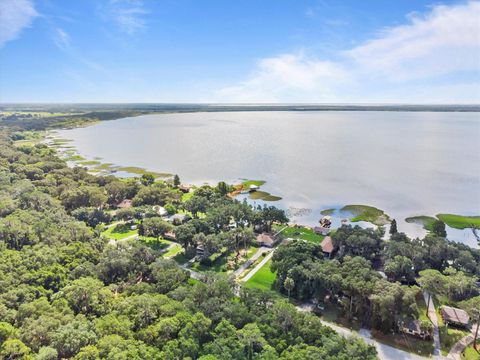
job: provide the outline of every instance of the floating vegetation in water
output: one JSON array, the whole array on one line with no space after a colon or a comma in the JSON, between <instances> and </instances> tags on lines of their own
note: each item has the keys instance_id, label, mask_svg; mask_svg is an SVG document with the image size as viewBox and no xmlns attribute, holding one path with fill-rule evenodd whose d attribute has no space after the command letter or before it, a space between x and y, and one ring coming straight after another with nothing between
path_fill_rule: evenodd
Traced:
<instances>
[{"instance_id":1,"label":"floating vegetation in water","mask_svg":"<svg viewBox=\"0 0 480 360\"><path fill-rule=\"evenodd\" d=\"M333 215L336 211L336 209L332 209L334 208L330 209L327 209L320 211L320 214L324 216L326 216Z\"/></svg>"},{"instance_id":2,"label":"floating vegetation in water","mask_svg":"<svg viewBox=\"0 0 480 360\"><path fill-rule=\"evenodd\" d=\"M258 191L251 192L249 196L250 199L254 200L273 201L277 201L281 200L281 197L275 196L270 194L270 193L264 191L256 190Z\"/></svg>"},{"instance_id":3,"label":"floating vegetation in water","mask_svg":"<svg viewBox=\"0 0 480 360\"><path fill-rule=\"evenodd\" d=\"M405 221L408 223L412 223L422 225L425 230L432 231L433 229L433 223L438 220L434 217L421 215L422 216L415 216L406 218Z\"/></svg>"},{"instance_id":4,"label":"floating vegetation in water","mask_svg":"<svg viewBox=\"0 0 480 360\"><path fill-rule=\"evenodd\" d=\"M387 224L390 222L390 218L388 216L384 211L374 207L365 205L347 205L340 209L341 212L349 213L354 216L350 220L351 222L366 221L378 226L382 226Z\"/></svg>"}]
</instances>

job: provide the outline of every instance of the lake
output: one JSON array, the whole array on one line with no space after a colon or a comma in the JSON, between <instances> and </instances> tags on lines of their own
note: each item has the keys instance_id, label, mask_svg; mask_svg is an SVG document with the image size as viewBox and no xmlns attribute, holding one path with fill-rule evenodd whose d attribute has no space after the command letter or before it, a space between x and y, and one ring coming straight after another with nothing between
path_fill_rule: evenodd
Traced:
<instances>
[{"instance_id":1,"label":"lake","mask_svg":"<svg viewBox=\"0 0 480 360\"><path fill-rule=\"evenodd\" d=\"M99 157L105 162L126 166L138 166L154 171L178 174L183 182L199 184L206 182L215 183L220 180L258 179L268 181L261 189L283 198L273 204L287 209L291 207L312 209L312 211L294 219L299 223L313 226L319 222L321 209L338 208L348 204L364 204L378 207L397 220L399 231L404 231L413 236L422 236L424 232L420 225L406 223L404 219L409 216L448 213L467 215L480 215L480 117L478 113L434 112L419 112L355 111L253 112L204 112L148 115L98 123L90 127L59 131L59 137L72 139L80 154L89 159ZM450 238L476 247L476 241L471 232L448 229Z\"/></svg>"}]
</instances>

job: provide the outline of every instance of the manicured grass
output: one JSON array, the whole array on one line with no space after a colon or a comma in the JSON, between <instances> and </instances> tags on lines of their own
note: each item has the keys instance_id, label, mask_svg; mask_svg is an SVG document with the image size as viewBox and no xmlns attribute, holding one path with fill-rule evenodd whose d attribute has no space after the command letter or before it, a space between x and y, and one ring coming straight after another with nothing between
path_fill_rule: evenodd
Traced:
<instances>
[{"instance_id":1,"label":"manicured grass","mask_svg":"<svg viewBox=\"0 0 480 360\"><path fill-rule=\"evenodd\" d=\"M138 234L137 230L131 230L130 225L122 224L118 224L118 225L110 227L102 233L103 236L116 240L120 240L130 236Z\"/></svg>"},{"instance_id":2,"label":"manicured grass","mask_svg":"<svg viewBox=\"0 0 480 360\"><path fill-rule=\"evenodd\" d=\"M471 345L467 347L461 357L462 360L480 360L480 351L475 350L473 347L473 345ZM477 347L478 349L478 344Z\"/></svg>"},{"instance_id":3,"label":"manicured grass","mask_svg":"<svg viewBox=\"0 0 480 360\"><path fill-rule=\"evenodd\" d=\"M324 239L323 235L316 234L312 229L302 226L290 226L283 230L281 234L283 237L296 239L300 239L312 242L319 243ZM275 225L274 228L275 231L279 231L284 226L280 225Z\"/></svg>"},{"instance_id":4,"label":"manicured grass","mask_svg":"<svg viewBox=\"0 0 480 360\"><path fill-rule=\"evenodd\" d=\"M448 327L444 325L439 327L440 339L441 351L443 355L447 355L452 347L457 342L461 339L469 334L467 331L462 330Z\"/></svg>"},{"instance_id":5,"label":"manicured grass","mask_svg":"<svg viewBox=\"0 0 480 360\"><path fill-rule=\"evenodd\" d=\"M388 224L390 220L387 214L383 213L385 212L375 207L364 205L347 205L340 209L340 211L347 212L353 214L353 218L350 219L351 222L364 221L372 223L376 225L381 226Z\"/></svg>"},{"instance_id":6,"label":"manicured grass","mask_svg":"<svg viewBox=\"0 0 480 360\"><path fill-rule=\"evenodd\" d=\"M182 202L186 202L187 201L193 196L194 192L195 191L189 190L191 191L187 193L183 193L182 196Z\"/></svg>"},{"instance_id":7,"label":"manicured grass","mask_svg":"<svg viewBox=\"0 0 480 360\"><path fill-rule=\"evenodd\" d=\"M158 239L154 237L139 236L139 240L145 243L145 244L153 249L158 250L162 250L168 247L171 243L170 241L162 239Z\"/></svg>"},{"instance_id":8,"label":"manicured grass","mask_svg":"<svg viewBox=\"0 0 480 360\"><path fill-rule=\"evenodd\" d=\"M269 260L256 274L245 283L245 286L249 288L256 288L266 290L271 290L276 277L276 273L275 273L270 270L271 260Z\"/></svg>"},{"instance_id":9,"label":"manicured grass","mask_svg":"<svg viewBox=\"0 0 480 360\"><path fill-rule=\"evenodd\" d=\"M406 218L405 221L408 223L414 223L422 225L425 230L432 231L433 229L433 223L438 220L434 217L421 215L422 216L415 216Z\"/></svg>"},{"instance_id":10,"label":"manicured grass","mask_svg":"<svg viewBox=\"0 0 480 360\"><path fill-rule=\"evenodd\" d=\"M437 217L447 225L450 227L458 229L472 228L473 227L480 228L480 216L465 216L450 214L437 214Z\"/></svg>"},{"instance_id":11,"label":"manicured grass","mask_svg":"<svg viewBox=\"0 0 480 360\"><path fill-rule=\"evenodd\" d=\"M176 243L171 243L173 244L168 251L163 254L163 257L167 258L171 258L174 257L183 251L183 249L181 245Z\"/></svg>"}]
</instances>

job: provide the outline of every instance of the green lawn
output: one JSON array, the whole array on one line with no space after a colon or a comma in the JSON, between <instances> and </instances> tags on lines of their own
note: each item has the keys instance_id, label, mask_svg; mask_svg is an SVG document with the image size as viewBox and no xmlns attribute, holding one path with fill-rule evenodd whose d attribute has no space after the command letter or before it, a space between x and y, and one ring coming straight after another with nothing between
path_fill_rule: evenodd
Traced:
<instances>
[{"instance_id":1,"label":"green lawn","mask_svg":"<svg viewBox=\"0 0 480 360\"><path fill-rule=\"evenodd\" d=\"M117 225L110 227L106 230L102 232L102 235L108 238L116 240L120 240L133 235L135 235L139 232L136 230L131 230L130 225L122 224L117 224Z\"/></svg>"},{"instance_id":2,"label":"green lawn","mask_svg":"<svg viewBox=\"0 0 480 360\"><path fill-rule=\"evenodd\" d=\"M249 288L256 288L264 290L271 290L276 277L276 273L274 273L270 270L271 260L269 260L263 267L259 269L259 271L246 282L245 286Z\"/></svg>"},{"instance_id":3,"label":"green lawn","mask_svg":"<svg viewBox=\"0 0 480 360\"><path fill-rule=\"evenodd\" d=\"M439 326L440 338L441 349L442 355L447 355L454 344L464 337L468 335L468 331L459 330L461 329L450 328L444 325L443 326Z\"/></svg>"},{"instance_id":4,"label":"green lawn","mask_svg":"<svg viewBox=\"0 0 480 360\"><path fill-rule=\"evenodd\" d=\"M166 250L168 251L163 254L163 257L168 258L174 257L178 254L183 251L183 249L181 245L176 243L171 243L173 244L170 249Z\"/></svg>"},{"instance_id":5,"label":"green lawn","mask_svg":"<svg viewBox=\"0 0 480 360\"><path fill-rule=\"evenodd\" d=\"M383 210L370 206L362 205L347 205L340 209L340 211L350 213L354 216L349 220L352 222L364 221L372 223L376 225L381 226L386 225L390 220L387 214L385 214Z\"/></svg>"},{"instance_id":6,"label":"green lawn","mask_svg":"<svg viewBox=\"0 0 480 360\"><path fill-rule=\"evenodd\" d=\"M480 216L465 216L450 214L437 214L437 217L447 225L450 227L458 229L472 228L473 227L480 228Z\"/></svg>"},{"instance_id":7,"label":"green lawn","mask_svg":"<svg viewBox=\"0 0 480 360\"><path fill-rule=\"evenodd\" d=\"M183 193L182 198L182 202L186 202L187 201L193 196L194 192L194 191L191 190L187 193Z\"/></svg>"},{"instance_id":8,"label":"green lawn","mask_svg":"<svg viewBox=\"0 0 480 360\"><path fill-rule=\"evenodd\" d=\"M266 182L262 180L246 180L242 182L242 185L244 189L249 189L251 185L260 186L264 185Z\"/></svg>"},{"instance_id":9,"label":"green lawn","mask_svg":"<svg viewBox=\"0 0 480 360\"><path fill-rule=\"evenodd\" d=\"M324 239L323 235L316 234L312 229L302 226L290 226L286 228L286 229L282 231L281 235L286 238L300 239L312 242L319 243ZM278 231L284 227L286 227L282 225L274 225L274 231Z\"/></svg>"},{"instance_id":10,"label":"green lawn","mask_svg":"<svg viewBox=\"0 0 480 360\"><path fill-rule=\"evenodd\" d=\"M423 216L415 216L406 218L405 221L408 223L414 223L422 225L425 230L432 231L433 229L433 224L437 219L434 217L429 216L425 216L421 215Z\"/></svg>"},{"instance_id":11,"label":"green lawn","mask_svg":"<svg viewBox=\"0 0 480 360\"><path fill-rule=\"evenodd\" d=\"M464 360L480 360L480 351L475 350L473 347L473 345L469 345L461 356L461 359Z\"/></svg>"}]
</instances>

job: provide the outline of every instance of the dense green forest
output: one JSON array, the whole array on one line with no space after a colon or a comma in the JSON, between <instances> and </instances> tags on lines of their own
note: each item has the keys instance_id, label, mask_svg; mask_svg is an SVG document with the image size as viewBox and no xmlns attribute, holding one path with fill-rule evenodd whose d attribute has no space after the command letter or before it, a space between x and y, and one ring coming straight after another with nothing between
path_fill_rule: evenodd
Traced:
<instances>
[{"instance_id":1,"label":"dense green forest","mask_svg":"<svg viewBox=\"0 0 480 360\"><path fill-rule=\"evenodd\" d=\"M155 181L148 177L125 180L113 177L92 176L83 168L69 168L47 145L15 146L13 140L22 138L23 130L41 130L57 126L76 125L76 121L58 117L43 119L4 120L0 140L0 358L9 359L252 359L376 359L375 349L356 339L342 337L321 323L316 315L300 312L284 298L253 289L237 289L236 284L227 275L207 273L202 282L196 281L172 259L163 258L160 249L148 242L135 240L113 243L101 235L102 223L111 221L115 217L139 221L139 232L154 238L173 230L178 241L184 245L186 257L200 243L212 249L229 247L234 251L252 239L252 228L269 228L275 220L286 221L284 213L271 207L256 209L227 197L228 185L221 183L216 187L205 186L185 203L174 182ZM193 220L185 224L168 224L154 213L148 211L154 203L168 209L184 207L193 215ZM125 198L133 199L134 210L111 211L116 203ZM238 226L233 229L229 227L233 217Z\"/></svg>"}]
</instances>

